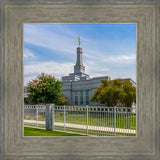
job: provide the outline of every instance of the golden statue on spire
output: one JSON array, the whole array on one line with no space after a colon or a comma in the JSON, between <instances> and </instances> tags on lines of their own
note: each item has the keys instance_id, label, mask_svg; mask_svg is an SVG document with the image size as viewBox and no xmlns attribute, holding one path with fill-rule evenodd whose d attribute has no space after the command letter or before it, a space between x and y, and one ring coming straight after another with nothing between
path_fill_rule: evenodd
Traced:
<instances>
[{"instance_id":1,"label":"golden statue on spire","mask_svg":"<svg viewBox=\"0 0 160 160\"><path fill-rule=\"evenodd\" d=\"M80 41L80 36L78 36L79 45L79 47L81 42Z\"/></svg>"}]
</instances>

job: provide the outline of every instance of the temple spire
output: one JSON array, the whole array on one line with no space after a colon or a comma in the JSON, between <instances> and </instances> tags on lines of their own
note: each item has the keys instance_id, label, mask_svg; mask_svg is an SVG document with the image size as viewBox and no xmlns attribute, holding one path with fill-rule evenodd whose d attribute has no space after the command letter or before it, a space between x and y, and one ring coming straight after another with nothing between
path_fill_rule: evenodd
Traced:
<instances>
[{"instance_id":1,"label":"temple spire","mask_svg":"<svg viewBox=\"0 0 160 160\"><path fill-rule=\"evenodd\" d=\"M85 73L85 67L83 66L82 55L83 54L82 49L80 46L80 42L81 44L80 40L80 36L78 36L79 46L77 49L77 58L76 65L74 67L74 73L76 74L80 74Z\"/></svg>"}]
</instances>

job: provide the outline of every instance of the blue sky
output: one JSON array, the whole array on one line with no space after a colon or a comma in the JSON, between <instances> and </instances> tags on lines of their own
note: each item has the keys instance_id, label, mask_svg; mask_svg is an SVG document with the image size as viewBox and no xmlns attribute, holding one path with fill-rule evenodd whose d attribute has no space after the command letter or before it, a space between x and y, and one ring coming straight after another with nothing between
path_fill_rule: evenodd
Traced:
<instances>
[{"instance_id":1,"label":"blue sky","mask_svg":"<svg viewBox=\"0 0 160 160\"><path fill-rule=\"evenodd\" d=\"M83 64L85 65L86 73L90 75L90 77L103 76L109 76L113 79L118 78L131 78L136 82L136 24L24 24L24 82L25 84L43 72L54 75L56 78L61 79L62 76L66 76L70 73L73 73L74 66L76 62L76 49L78 46L78 35L81 39L81 46L83 50Z\"/></svg>"}]
</instances>

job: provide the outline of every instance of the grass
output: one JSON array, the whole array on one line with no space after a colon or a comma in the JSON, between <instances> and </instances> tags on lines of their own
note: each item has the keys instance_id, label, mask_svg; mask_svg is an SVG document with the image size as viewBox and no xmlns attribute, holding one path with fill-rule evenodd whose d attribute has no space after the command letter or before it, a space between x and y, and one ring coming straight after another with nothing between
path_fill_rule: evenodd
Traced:
<instances>
[{"instance_id":1,"label":"grass","mask_svg":"<svg viewBox=\"0 0 160 160\"><path fill-rule=\"evenodd\" d=\"M116 135L114 135L114 132L106 131L102 131L88 130L88 136L136 136L136 134L130 133L122 133L116 132ZM66 132L69 131L71 131L75 133L81 133L85 135L86 135L86 129L78 129L78 130L74 128L66 127L65 130L66 128ZM63 130L63 128L58 127L60 126L55 126L56 130Z\"/></svg>"},{"instance_id":2,"label":"grass","mask_svg":"<svg viewBox=\"0 0 160 160\"><path fill-rule=\"evenodd\" d=\"M32 128L28 127L24 127L24 136L85 136L87 135L83 135L76 133L77 134L71 133L67 133L59 131L61 130L57 131L48 131L41 129ZM88 135L99 136L114 136L114 133L112 132L102 132L98 133L94 131L90 130L88 133ZM118 134L118 133L115 135L120 136L137 136L134 134L122 133ZM81 130L82 133L85 134L86 130ZM80 132L75 130L74 130L71 132ZM70 131L71 129L72 128L68 128ZM66 129L67 131L67 127Z\"/></svg>"},{"instance_id":3,"label":"grass","mask_svg":"<svg viewBox=\"0 0 160 160\"><path fill-rule=\"evenodd\" d=\"M93 114L90 113L88 117L88 125L93 126L101 126L110 127L114 127L114 115L109 115L101 113ZM137 116L133 115L126 114L116 115L116 128L131 129L136 129L136 117ZM65 118L65 122L68 123L79 124L86 125L87 119L85 113L85 112L80 114L76 114L73 112L66 112ZM55 111L54 120L56 122L64 122L64 114L63 112L59 112ZM36 120L36 115L25 115L25 117L23 118L30 120ZM38 118L38 120L41 121L45 121L45 115L40 115L39 113Z\"/></svg>"},{"instance_id":4,"label":"grass","mask_svg":"<svg viewBox=\"0 0 160 160\"><path fill-rule=\"evenodd\" d=\"M93 126L101 126L110 127L114 127L114 115L110 115L99 113L95 114L89 114L88 119L88 125ZM137 116L133 115L126 114L116 115L116 128L131 129L136 129L136 117ZM85 114L76 114L72 113L72 114L68 112L65 116L66 122L67 123L81 124L86 125L87 119ZM64 122L64 117L62 113L61 112L57 112L56 114L55 112L55 122Z\"/></svg>"},{"instance_id":5,"label":"grass","mask_svg":"<svg viewBox=\"0 0 160 160\"><path fill-rule=\"evenodd\" d=\"M24 136L83 136L85 135L75 134L62 132L54 131L48 131L40 129L25 127L24 128Z\"/></svg>"}]
</instances>

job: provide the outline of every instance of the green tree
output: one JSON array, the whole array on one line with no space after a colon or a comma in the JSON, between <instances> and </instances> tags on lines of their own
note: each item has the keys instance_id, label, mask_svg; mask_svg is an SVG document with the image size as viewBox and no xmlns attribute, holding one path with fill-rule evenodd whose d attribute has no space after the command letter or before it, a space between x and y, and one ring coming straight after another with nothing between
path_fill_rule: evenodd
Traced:
<instances>
[{"instance_id":1,"label":"green tree","mask_svg":"<svg viewBox=\"0 0 160 160\"><path fill-rule=\"evenodd\" d=\"M62 93L62 82L58 80L54 77L50 75L43 73L42 74L38 76L27 84L27 92L29 92L28 97L28 101L32 104L36 104L41 103L45 104L46 103L52 103L57 104L61 102L63 96Z\"/></svg>"},{"instance_id":2,"label":"green tree","mask_svg":"<svg viewBox=\"0 0 160 160\"><path fill-rule=\"evenodd\" d=\"M65 97L61 97L59 102L56 104L61 105L68 105L68 99Z\"/></svg>"},{"instance_id":3,"label":"green tree","mask_svg":"<svg viewBox=\"0 0 160 160\"><path fill-rule=\"evenodd\" d=\"M126 80L127 81L123 81L120 79L116 79L112 81L107 80L109 79L104 79L100 81L102 84L95 90L93 95L90 99L90 101L95 102L96 102L107 105L108 106L127 107L131 107L132 103L135 102L136 102L136 88L130 81Z\"/></svg>"}]
</instances>

